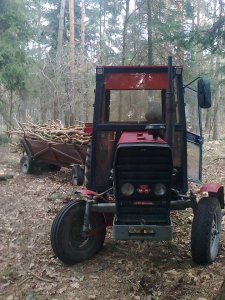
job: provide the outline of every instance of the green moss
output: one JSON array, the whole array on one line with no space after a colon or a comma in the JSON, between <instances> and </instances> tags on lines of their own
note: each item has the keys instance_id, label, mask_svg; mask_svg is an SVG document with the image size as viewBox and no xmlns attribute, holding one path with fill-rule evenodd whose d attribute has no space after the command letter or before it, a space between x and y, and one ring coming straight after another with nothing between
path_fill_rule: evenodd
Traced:
<instances>
[{"instance_id":1,"label":"green moss","mask_svg":"<svg viewBox=\"0 0 225 300\"><path fill-rule=\"evenodd\" d=\"M4 145L7 144L11 142L11 138L6 135L2 134L0 134L0 145Z\"/></svg>"}]
</instances>

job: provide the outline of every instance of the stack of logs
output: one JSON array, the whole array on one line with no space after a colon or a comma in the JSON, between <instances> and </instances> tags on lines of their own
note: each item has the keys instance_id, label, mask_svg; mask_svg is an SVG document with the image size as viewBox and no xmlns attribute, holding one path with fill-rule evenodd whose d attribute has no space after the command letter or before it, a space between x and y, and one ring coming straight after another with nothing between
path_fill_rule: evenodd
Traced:
<instances>
[{"instance_id":1,"label":"stack of logs","mask_svg":"<svg viewBox=\"0 0 225 300\"><path fill-rule=\"evenodd\" d=\"M25 138L42 141L50 143L63 143L72 144L76 143L85 145L89 142L90 138L90 134L85 132L84 131L85 125L80 123L66 128L62 126L61 122L49 121L46 123L41 125L35 124L29 121L25 122L27 123L22 123L18 124L18 128L12 130L8 132L10 136L15 136L19 138Z\"/></svg>"}]
</instances>

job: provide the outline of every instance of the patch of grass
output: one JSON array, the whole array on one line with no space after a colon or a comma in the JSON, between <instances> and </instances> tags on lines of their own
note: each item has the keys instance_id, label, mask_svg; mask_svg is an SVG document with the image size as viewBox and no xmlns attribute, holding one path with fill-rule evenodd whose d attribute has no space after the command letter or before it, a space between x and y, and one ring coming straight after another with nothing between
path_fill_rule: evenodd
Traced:
<instances>
[{"instance_id":1,"label":"patch of grass","mask_svg":"<svg viewBox=\"0 0 225 300\"><path fill-rule=\"evenodd\" d=\"M48 200L51 201L62 200L64 197L62 193L57 192L53 194L48 197Z\"/></svg>"},{"instance_id":2,"label":"patch of grass","mask_svg":"<svg viewBox=\"0 0 225 300\"><path fill-rule=\"evenodd\" d=\"M37 299L33 293L29 294L26 298L26 300L36 300Z\"/></svg>"},{"instance_id":3,"label":"patch of grass","mask_svg":"<svg viewBox=\"0 0 225 300\"><path fill-rule=\"evenodd\" d=\"M4 134L0 134L0 145L4 145L10 143L11 142L11 138Z\"/></svg>"},{"instance_id":4,"label":"patch of grass","mask_svg":"<svg viewBox=\"0 0 225 300\"><path fill-rule=\"evenodd\" d=\"M6 159L2 162L5 164L10 165L8 166L12 166L18 163L16 162L12 159Z\"/></svg>"}]
</instances>

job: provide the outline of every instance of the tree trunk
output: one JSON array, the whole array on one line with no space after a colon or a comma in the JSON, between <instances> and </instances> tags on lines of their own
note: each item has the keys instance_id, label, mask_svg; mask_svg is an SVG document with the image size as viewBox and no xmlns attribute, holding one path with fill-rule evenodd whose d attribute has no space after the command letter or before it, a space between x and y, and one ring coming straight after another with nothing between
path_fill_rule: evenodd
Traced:
<instances>
[{"instance_id":1,"label":"tree trunk","mask_svg":"<svg viewBox=\"0 0 225 300\"><path fill-rule=\"evenodd\" d=\"M219 120L220 122L219 113L219 108L221 93L221 89L220 84L217 88L216 97L215 96L216 104L214 108L214 112L213 125L213 140L218 140L219 138Z\"/></svg>"},{"instance_id":2,"label":"tree trunk","mask_svg":"<svg viewBox=\"0 0 225 300\"><path fill-rule=\"evenodd\" d=\"M84 54L85 42L85 0L82 0L81 5L81 48Z\"/></svg>"},{"instance_id":3,"label":"tree trunk","mask_svg":"<svg viewBox=\"0 0 225 300\"><path fill-rule=\"evenodd\" d=\"M46 122L47 120L47 100L44 96L43 98L43 94L41 91L39 100L40 110L40 121L42 124ZM42 6L40 2L37 7L37 12L38 16L37 23L38 27L40 27L41 29L42 23L41 19L43 14L42 10ZM37 53L38 61L41 62L42 58L42 46L39 39L38 38ZM40 85L41 87L41 83L39 83ZM58 118L58 116L55 117Z\"/></svg>"},{"instance_id":4,"label":"tree trunk","mask_svg":"<svg viewBox=\"0 0 225 300\"><path fill-rule=\"evenodd\" d=\"M153 65L153 47L152 30L152 23L151 25L152 19L152 0L147 0L147 11L148 21L147 25L148 29L148 63L149 65Z\"/></svg>"},{"instance_id":5,"label":"tree trunk","mask_svg":"<svg viewBox=\"0 0 225 300\"><path fill-rule=\"evenodd\" d=\"M13 108L13 91L11 88L10 93L10 101L9 114L9 118L10 124L14 123L12 122ZM10 129L11 129L11 128L7 128ZM9 126L11 127L11 125Z\"/></svg>"},{"instance_id":6,"label":"tree trunk","mask_svg":"<svg viewBox=\"0 0 225 300\"><path fill-rule=\"evenodd\" d=\"M125 5L125 15L123 24L123 28L122 45L122 65L124 65L126 60L126 43L127 33L127 29L129 17L129 12L130 0L126 0Z\"/></svg>"},{"instance_id":7,"label":"tree trunk","mask_svg":"<svg viewBox=\"0 0 225 300\"><path fill-rule=\"evenodd\" d=\"M71 61L72 59L71 63L75 62L74 61L74 55L75 43L75 39L74 22L74 0L69 0L69 11L70 27L70 47Z\"/></svg>"},{"instance_id":8,"label":"tree trunk","mask_svg":"<svg viewBox=\"0 0 225 300\"><path fill-rule=\"evenodd\" d=\"M184 30L184 0L178 0L180 1L176 1L177 11L178 17L180 24L182 33ZM181 45L178 45L177 56L178 54L178 59L180 64L183 64L184 60L184 50Z\"/></svg>"},{"instance_id":9,"label":"tree trunk","mask_svg":"<svg viewBox=\"0 0 225 300\"><path fill-rule=\"evenodd\" d=\"M99 14L100 12L99 17L99 52L100 50L99 57L99 61L101 65L103 63L102 54L103 51L102 46L103 45L102 40L102 0L100 0L99 5L100 5L99 10Z\"/></svg>"},{"instance_id":10,"label":"tree trunk","mask_svg":"<svg viewBox=\"0 0 225 300\"><path fill-rule=\"evenodd\" d=\"M63 39L64 23L65 7L66 0L61 0L60 12L59 17L59 23L58 34L57 43L58 41L57 46L57 53L61 54L63 45ZM59 59L61 59L60 55L58 58Z\"/></svg>"},{"instance_id":11,"label":"tree trunk","mask_svg":"<svg viewBox=\"0 0 225 300\"><path fill-rule=\"evenodd\" d=\"M216 59L216 67L215 71L217 74L215 82L216 82L216 90L214 100L215 104L214 106L213 125L213 140L218 140L219 138L219 132L220 114L221 95L221 86L220 82L221 78L221 74L219 70L221 65L219 56L217 56Z\"/></svg>"},{"instance_id":12,"label":"tree trunk","mask_svg":"<svg viewBox=\"0 0 225 300\"><path fill-rule=\"evenodd\" d=\"M40 101L40 120L42 124L46 122L47 120L47 111L45 99L44 100L41 96Z\"/></svg>"},{"instance_id":13,"label":"tree trunk","mask_svg":"<svg viewBox=\"0 0 225 300\"><path fill-rule=\"evenodd\" d=\"M205 126L204 127L206 131L207 129L207 132L210 128L210 109L207 109L205 113L206 113L205 120Z\"/></svg>"},{"instance_id":14,"label":"tree trunk","mask_svg":"<svg viewBox=\"0 0 225 300\"><path fill-rule=\"evenodd\" d=\"M75 90L74 82L75 64L75 36L74 23L75 25L74 18L74 1L76 0L69 0L69 9L70 29L70 65L71 87L70 102L70 107L74 102L76 107L75 116L76 119L79 119L80 113L80 106L79 102L75 103ZM69 120L72 120L72 118L70 115Z\"/></svg>"},{"instance_id":15,"label":"tree trunk","mask_svg":"<svg viewBox=\"0 0 225 300\"><path fill-rule=\"evenodd\" d=\"M53 118L54 120L59 119L59 97L60 99L59 92L61 80L61 76L60 72L62 55L63 43L64 20L65 8L65 6L66 0L61 0L60 10L59 21L58 35L57 44L56 63L56 74L57 82L56 86L54 102L53 107Z\"/></svg>"}]
</instances>

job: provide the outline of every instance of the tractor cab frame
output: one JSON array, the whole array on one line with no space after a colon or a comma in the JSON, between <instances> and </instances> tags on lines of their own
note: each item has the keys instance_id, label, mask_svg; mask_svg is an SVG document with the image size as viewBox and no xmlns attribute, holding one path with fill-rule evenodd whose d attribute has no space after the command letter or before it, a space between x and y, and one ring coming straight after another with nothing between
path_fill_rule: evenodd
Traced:
<instances>
[{"instance_id":1,"label":"tractor cab frame","mask_svg":"<svg viewBox=\"0 0 225 300\"><path fill-rule=\"evenodd\" d=\"M196 195L192 191L188 192L188 180L201 182L202 176L202 149L201 108L209 108L211 104L211 96L209 82L198 78L196 90L189 85L184 86L182 78L182 67L172 65L172 58L169 57L167 66L140 66L96 67L96 84L92 138L88 146L85 170L86 178L86 188L80 191L85 196L85 200L72 202L63 207L54 220L51 233L51 240L53 249L57 257L67 264L71 264L89 258L99 251L103 244L107 226L112 225L112 237L116 240L171 240L173 227L170 216L171 210L178 210L193 207L194 216L191 241L193 261L200 264L207 264L214 261L218 253L221 225L221 208L224 208L224 198L223 187L215 183L207 184L201 187L200 192L207 192L208 196L196 201ZM189 99L185 97L189 90L193 93ZM186 119L189 113L190 119Z\"/></svg>"}]
</instances>

